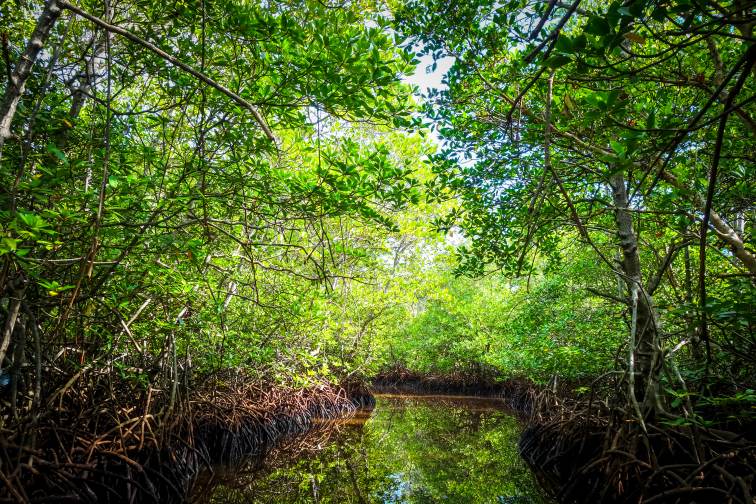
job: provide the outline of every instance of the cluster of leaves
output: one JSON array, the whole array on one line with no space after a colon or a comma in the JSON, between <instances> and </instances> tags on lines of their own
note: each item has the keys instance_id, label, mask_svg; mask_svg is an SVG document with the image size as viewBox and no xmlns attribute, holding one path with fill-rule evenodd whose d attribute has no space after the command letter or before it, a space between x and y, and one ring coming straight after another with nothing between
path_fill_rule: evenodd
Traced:
<instances>
[{"instance_id":1,"label":"cluster of leaves","mask_svg":"<svg viewBox=\"0 0 756 504\"><path fill-rule=\"evenodd\" d=\"M41 330L41 355L28 344L20 353L70 375L84 365L106 365L142 385L178 379L178 367L187 375L244 367L269 375L330 376L329 360L317 352L338 288L372 276L371 269L388 235L396 229L395 212L418 200L417 153L426 149L419 140L395 128L412 125L413 97L401 77L414 70L414 54L397 46L380 3L357 1L334 7L318 1L284 0L260 3L231 1L163 3L113 2L105 13L100 2L76 2L78 8L133 35L112 34L73 11L63 11L29 79L0 160L0 275L3 325L9 314L10 287L23 282L21 318ZM1 27L8 63L20 58L44 2L26 2L18 9L4 2ZM205 77L202 81L136 40L146 40ZM10 350L0 368L15 364ZM0 74L3 82L9 81L10 64Z\"/></svg>"},{"instance_id":2,"label":"cluster of leaves","mask_svg":"<svg viewBox=\"0 0 756 504\"><path fill-rule=\"evenodd\" d=\"M619 176L628 196L644 286L662 323L664 352L682 343L686 377L713 368L732 383L748 383L754 363L753 283L742 267L753 254L753 64L752 22L739 1L714 6L685 0L590 3L410 0L406 2L347 1L335 6L316 0L145 3L124 0L103 11L99 2L77 2L77 7L104 21L97 25L69 10L63 13L31 75L0 157L0 319L10 318L11 294L23 283L21 327L41 329L41 351L13 344L49 368L73 374L84 365L106 363L141 386L186 374L244 367L269 376L294 375L300 380L371 373L398 363L429 374L490 369L504 376L527 376L542 383L555 374L578 380L610 369L632 318L620 268L611 181ZM423 108L443 142L437 151L409 132L422 126L410 87L401 82L417 63L414 52L455 59L441 90L431 91ZM44 2L26 2L18 8L0 4L6 61L20 58ZM707 198L720 217L703 241L707 255L695 254ZM150 42L196 71L194 76L136 39ZM105 24L118 26L132 37L104 31ZM719 152L717 181L711 179L714 152ZM710 322L709 338L700 332L701 315ZM3 65L0 76L6 82L13 65ZM477 282L457 275L492 275ZM431 222L448 236L428 230Z\"/></svg>"},{"instance_id":3,"label":"cluster of leaves","mask_svg":"<svg viewBox=\"0 0 756 504\"><path fill-rule=\"evenodd\" d=\"M444 149L432 158L437 187L447 187L460 196L460 207L435 222L442 230L460 226L471 240L461 251L460 273L478 275L495 269L514 277L571 258L564 240L575 240L597 264L581 285L622 307L631 304L630 285L638 281L657 316L662 346L670 350L680 343L685 350L676 356L692 374L715 373L736 388L753 383L753 324L740 299L752 299L754 270L753 143L754 50L753 13L746 2L637 1L587 2L490 1L450 2L415 0L395 4L397 25L420 53L454 60L441 89L429 93L426 111L443 139ZM641 274L625 288L611 288L614 280L630 274L616 258L623 244L616 219L620 211L612 197L613 184L628 191L626 213L631 217ZM713 210L706 232L700 231L707 202Z\"/></svg>"},{"instance_id":4,"label":"cluster of leaves","mask_svg":"<svg viewBox=\"0 0 756 504\"><path fill-rule=\"evenodd\" d=\"M553 268L550 274L507 281L500 276L490 276L480 279L459 278L452 274L453 261L439 257L431 272L425 274L423 284L414 286L411 302L406 303L403 309L404 323L394 326L382 343L380 366L385 369L398 365L416 372L443 376L463 373L471 377L494 376L505 378L526 377L538 383L545 383L556 376L572 380L579 380L598 375L612 368L614 350L621 340L625 325L616 323L620 314L616 308L602 299L585 291L581 282L596 273L596 267L589 257L574 250L574 262Z\"/></svg>"}]
</instances>

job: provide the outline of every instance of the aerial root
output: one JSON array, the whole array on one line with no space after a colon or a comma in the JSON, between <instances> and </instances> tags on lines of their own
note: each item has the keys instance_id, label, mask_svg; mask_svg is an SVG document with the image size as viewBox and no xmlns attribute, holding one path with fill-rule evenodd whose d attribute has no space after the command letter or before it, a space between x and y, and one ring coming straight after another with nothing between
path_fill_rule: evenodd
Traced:
<instances>
[{"instance_id":1,"label":"aerial root","mask_svg":"<svg viewBox=\"0 0 756 504\"><path fill-rule=\"evenodd\" d=\"M138 391L128 384L107 383L83 372L79 387L67 387L59 397L58 406L42 417L30 416L0 433L0 502L184 502L201 472L220 464L239 464L261 457L283 442L290 446L297 445L293 438L316 427L327 431L334 419L352 415L360 405L370 404L372 396L357 384L340 387L324 383L305 388L279 383L266 382L239 375L211 378L188 394L182 394L171 412L167 410L168 399L161 390Z\"/></svg>"},{"instance_id":2,"label":"aerial root","mask_svg":"<svg viewBox=\"0 0 756 504\"><path fill-rule=\"evenodd\" d=\"M479 366L471 368L459 368L445 373L425 373L412 371L401 365L397 365L378 374L371 382L373 389L388 392L400 392L422 394L456 394L493 397L500 397L508 401L513 409L520 411L530 411L531 402L537 393L537 388L531 381L524 379L510 379L503 382L498 378L495 370Z\"/></svg>"},{"instance_id":3,"label":"aerial root","mask_svg":"<svg viewBox=\"0 0 756 504\"><path fill-rule=\"evenodd\" d=\"M699 427L648 423L646 432L621 408L583 401L559 401L549 392L543 392L535 402L529 425L520 439L520 451L543 485L553 493L560 502L573 503L601 502L638 503L730 502L737 504L753 504L756 469L756 442L727 431Z\"/></svg>"}]
</instances>

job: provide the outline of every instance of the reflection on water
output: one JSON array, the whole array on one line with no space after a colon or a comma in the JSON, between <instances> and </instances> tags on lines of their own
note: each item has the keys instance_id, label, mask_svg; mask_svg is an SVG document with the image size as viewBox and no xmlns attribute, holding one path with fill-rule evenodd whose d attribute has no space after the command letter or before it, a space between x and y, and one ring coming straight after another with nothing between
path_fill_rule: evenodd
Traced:
<instances>
[{"instance_id":1,"label":"reflection on water","mask_svg":"<svg viewBox=\"0 0 756 504\"><path fill-rule=\"evenodd\" d=\"M532 475L518 455L517 441L521 428L516 418L496 400L489 399L431 396L385 396L378 396L376 410L345 422L336 429L317 431L302 441L273 453L261 464L252 464L244 470L216 471L210 492L199 500L216 503L234 502L287 503L479 503L518 504L547 502Z\"/></svg>"}]
</instances>

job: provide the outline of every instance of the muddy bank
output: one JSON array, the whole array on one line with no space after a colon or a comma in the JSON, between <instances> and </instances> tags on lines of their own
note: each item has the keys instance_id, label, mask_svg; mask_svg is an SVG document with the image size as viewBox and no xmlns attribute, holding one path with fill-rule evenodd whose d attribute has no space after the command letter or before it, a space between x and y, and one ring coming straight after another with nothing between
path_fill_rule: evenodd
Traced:
<instances>
[{"instance_id":1,"label":"muddy bank","mask_svg":"<svg viewBox=\"0 0 756 504\"><path fill-rule=\"evenodd\" d=\"M380 375L369 387L359 382L334 385L325 383L304 389L278 383L261 382L240 376L209 379L167 410L168 398L148 391L146 397L110 392L96 408L99 388L77 403L74 393L61 399L55 416L38 418L19 435L5 429L0 437L0 502L168 502L184 502L191 496L198 496L220 466L253 468L272 451L286 446L293 450L307 449L306 435L321 428L324 436L315 443L319 449L329 434L329 422L353 416L359 408L370 408L376 403L372 393L450 394L494 397L519 414L526 427L519 440L519 452L544 488L561 503L724 502L752 504L756 456L754 426L744 426L742 432L685 425L670 426L662 421L647 423L645 432L616 401L597 399L610 396L611 387L582 401L570 392L570 384L542 388L526 380L498 381L482 376L426 376L404 373Z\"/></svg>"},{"instance_id":2,"label":"muddy bank","mask_svg":"<svg viewBox=\"0 0 756 504\"><path fill-rule=\"evenodd\" d=\"M502 379L494 374L485 372L432 374L417 373L403 368L393 368L379 374L370 381L370 388L377 393L436 394L494 397L504 400L508 407L527 417L531 412L542 388L527 379ZM560 397L569 397L575 384L560 384L556 393Z\"/></svg>"},{"instance_id":3,"label":"muddy bank","mask_svg":"<svg viewBox=\"0 0 756 504\"><path fill-rule=\"evenodd\" d=\"M120 397L120 406L108 405L111 410L89 408L89 404L63 403L55 416L36 419L36 425L21 426L15 435L0 437L0 475L4 481L0 493L0 502L74 502L78 503L185 502L201 471L220 464L237 464L256 457L262 457L281 442L305 432L329 420L351 416L360 407L370 407L374 400L367 390L355 384L340 386L325 383L303 389L280 384L245 381L239 377L209 382L175 404L169 414L159 399L148 397L144 407L140 408L141 397Z\"/></svg>"}]
</instances>

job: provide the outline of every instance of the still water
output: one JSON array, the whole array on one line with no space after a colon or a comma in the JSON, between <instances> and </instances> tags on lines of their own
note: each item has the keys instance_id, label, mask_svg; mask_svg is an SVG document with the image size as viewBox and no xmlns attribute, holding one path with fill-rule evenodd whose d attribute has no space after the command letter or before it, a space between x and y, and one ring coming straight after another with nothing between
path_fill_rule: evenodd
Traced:
<instances>
[{"instance_id":1,"label":"still water","mask_svg":"<svg viewBox=\"0 0 756 504\"><path fill-rule=\"evenodd\" d=\"M522 427L516 417L497 400L471 397L378 395L376 408L333 427L320 429L273 452L263 462L251 462L246 468L218 469L195 501L216 503L243 502L274 504L281 503L458 503L539 504L548 502L530 471L518 455L517 442Z\"/></svg>"}]
</instances>

